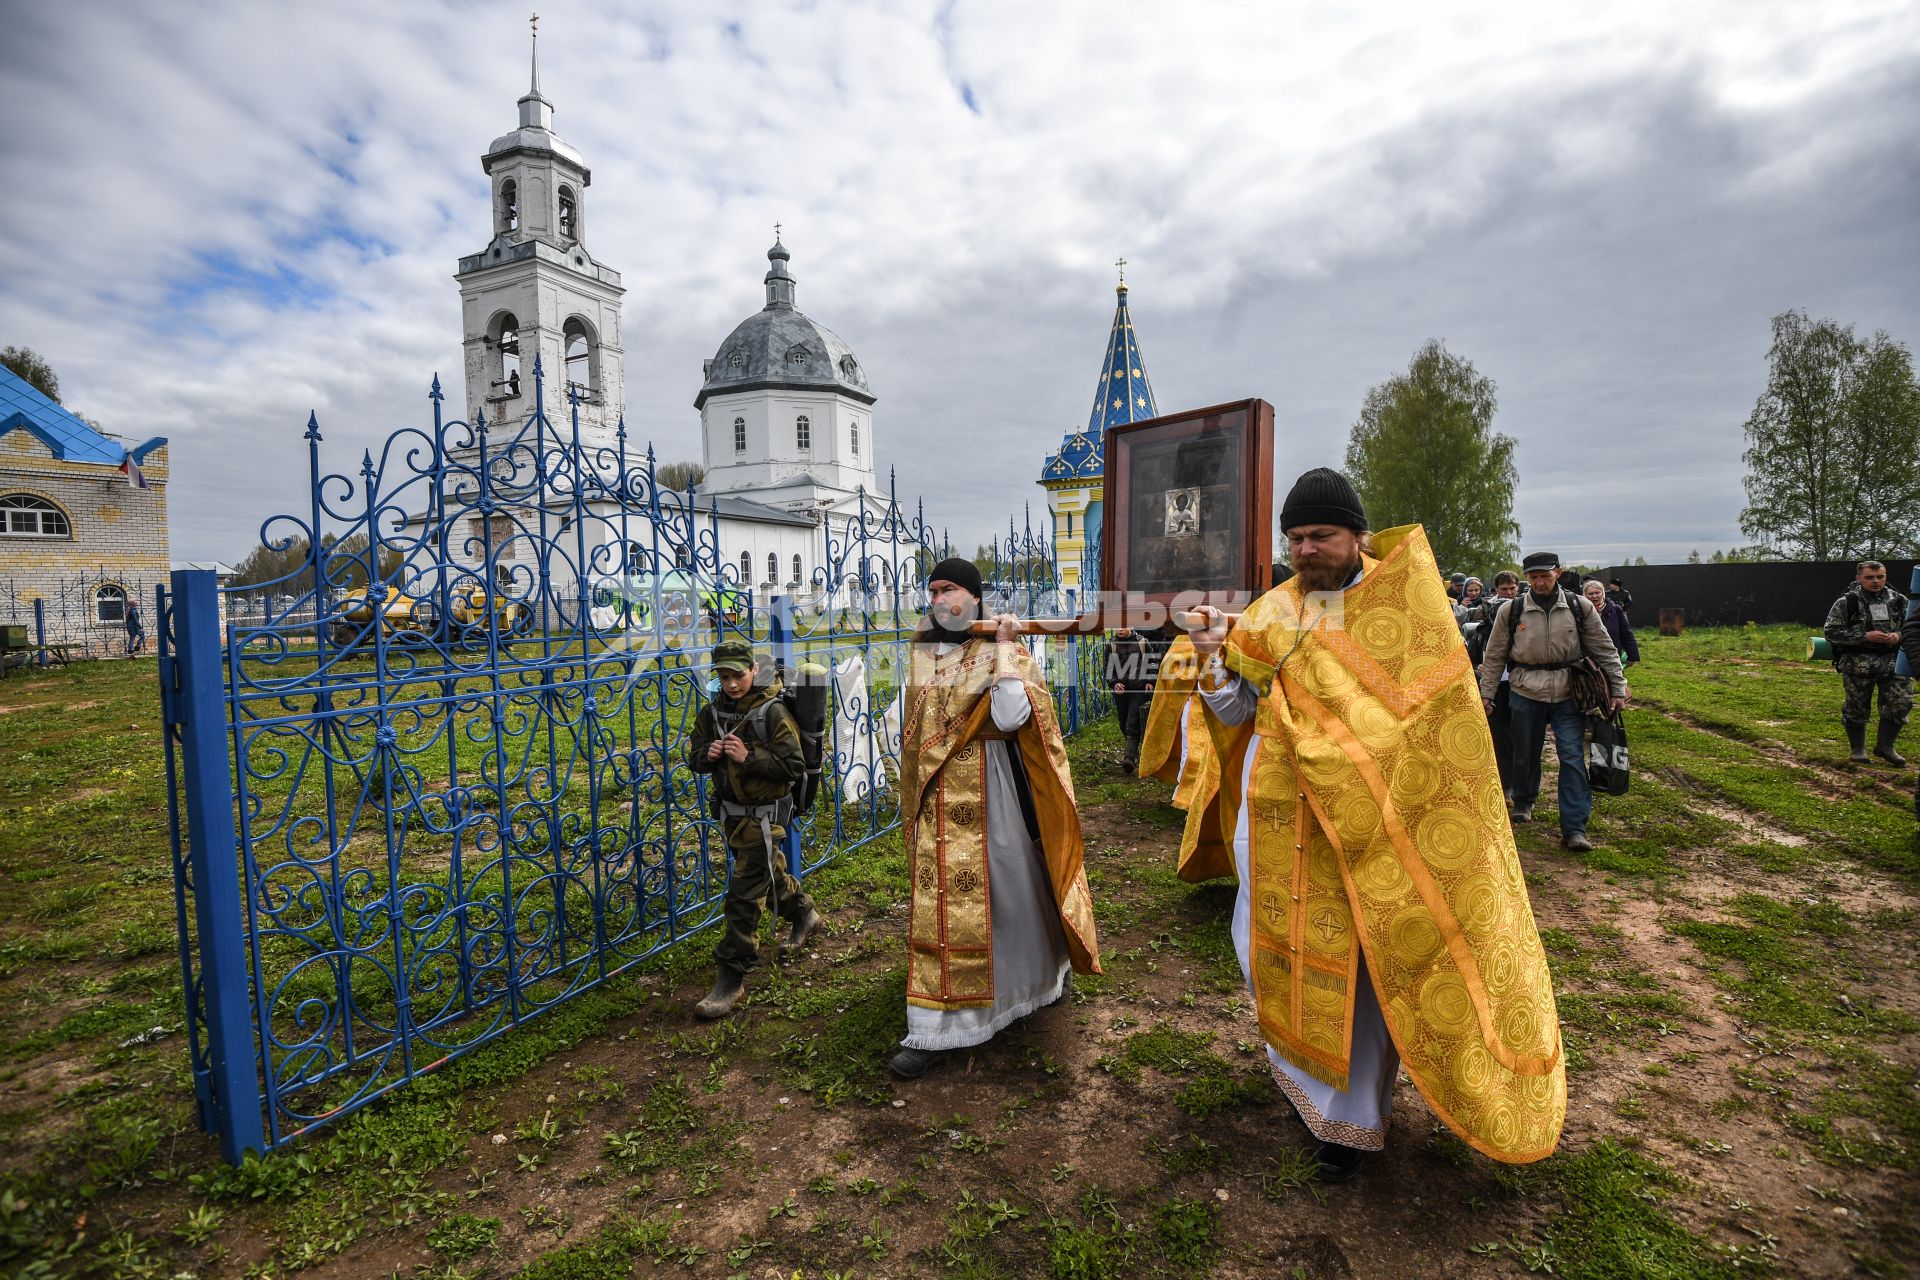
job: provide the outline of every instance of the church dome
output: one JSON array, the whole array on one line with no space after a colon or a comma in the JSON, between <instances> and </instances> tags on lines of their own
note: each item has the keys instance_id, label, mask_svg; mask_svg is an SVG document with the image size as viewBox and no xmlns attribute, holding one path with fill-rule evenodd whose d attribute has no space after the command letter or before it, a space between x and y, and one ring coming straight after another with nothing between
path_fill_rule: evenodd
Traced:
<instances>
[{"instance_id":1,"label":"church dome","mask_svg":"<svg viewBox=\"0 0 1920 1280\"><path fill-rule=\"evenodd\" d=\"M768 299L764 309L743 321L727 336L705 368L705 380L694 405L701 408L711 396L751 390L780 389L837 391L867 405L874 402L863 368L846 341L797 310L794 305L794 279L786 267L790 253L777 241L767 255L771 265L765 279Z\"/></svg>"}]
</instances>

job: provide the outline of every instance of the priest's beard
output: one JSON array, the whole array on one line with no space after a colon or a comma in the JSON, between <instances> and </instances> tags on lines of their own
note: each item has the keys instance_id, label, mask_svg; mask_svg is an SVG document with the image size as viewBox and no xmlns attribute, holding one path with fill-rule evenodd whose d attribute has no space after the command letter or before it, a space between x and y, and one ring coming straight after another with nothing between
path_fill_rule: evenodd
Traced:
<instances>
[{"instance_id":1,"label":"priest's beard","mask_svg":"<svg viewBox=\"0 0 1920 1280\"><path fill-rule=\"evenodd\" d=\"M1297 570L1297 579L1305 592L1337 591L1343 589L1362 564L1357 549L1352 559L1342 564L1337 564L1318 560Z\"/></svg>"},{"instance_id":2,"label":"priest's beard","mask_svg":"<svg viewBox=\"0 0 1920 1280\"><path fill-rule=\"evenodd\" d=\"M968 627L980 614L979 601L968 595L966 604L958 609L950 609L939 603L931 603L915 632L914 643L935 644L941 643L961 644L972 638Z\"/></svg>"}]
</instances>

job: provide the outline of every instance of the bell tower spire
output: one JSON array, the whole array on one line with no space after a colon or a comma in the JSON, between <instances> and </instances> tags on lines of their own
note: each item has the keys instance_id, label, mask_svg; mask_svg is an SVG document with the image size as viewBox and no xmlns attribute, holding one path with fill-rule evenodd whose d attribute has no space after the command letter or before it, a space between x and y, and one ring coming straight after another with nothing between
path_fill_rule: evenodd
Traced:
<instances>
[{"instance_id":1,"label":"bell tower spire","mask_svg":"<svg viewBox=\"0 0 1920 1280\"><path fill-rule=\"evenodd\" d=\"M483 409L490 424L520 424L533 414L533 368L537 356L544 370L545 416L557 434L569 432L576 399L583 444L612 447L624 405L620 274L595 260L586 247L586 193L591 177L584 155L553 131L554 106L541 91L538 55L538 14L530 16L529 88L518 100L518 127L494 140L480 160L491 186L492 238L481 252L461 258L456 276L461 290L466 351L468 421Z\"/></svg>"}]
</instances>

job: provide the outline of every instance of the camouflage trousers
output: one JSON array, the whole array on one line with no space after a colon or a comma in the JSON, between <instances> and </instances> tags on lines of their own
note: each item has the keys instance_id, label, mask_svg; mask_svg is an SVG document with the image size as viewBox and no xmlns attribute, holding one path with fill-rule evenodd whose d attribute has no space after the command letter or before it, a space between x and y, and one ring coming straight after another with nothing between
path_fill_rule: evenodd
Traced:
<instances>
[{"instance_id":1,"label":"camouflage trousers","mask_svg":"<svg viewBox=\"0 0 1920 1280\"><path fill-rule=\"evenodd\" d=\"M1870 721L1874 691L1878 688L1880 719L1902 728L1906 722L1913 706L1912 680L1894 674L1891 665L1887 664L1883 670L1841 671L1845 692L1842 713L1843 724L1851 726L1864 726Z\"/></svg>"},{"instance_id":2,"label":"camouflage trousers","mask_svg":"<svg viewBox=\"0 0 1920 1280\"><path fill-rule=\"evenodd\" d=\"M773 842L771 861L757 821L736 818L727 822L731 865L724 907L724 928L714 955L719 964L745 973L755 967L759 959L758 929L769 891L776 890L778 918L789 923L798 922L815 905L788 870L783 847L784 831L778 824L769 825Z\"/></svg>"}]
</instances>

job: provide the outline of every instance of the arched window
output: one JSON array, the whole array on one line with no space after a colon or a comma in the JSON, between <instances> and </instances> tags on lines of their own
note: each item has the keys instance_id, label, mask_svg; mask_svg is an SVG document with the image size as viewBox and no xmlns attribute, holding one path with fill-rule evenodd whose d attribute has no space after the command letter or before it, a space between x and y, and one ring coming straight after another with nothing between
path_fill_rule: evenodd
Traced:
<instances>
[{"instance_id":1,"label":"arched window","mask_svg":"<svg viewBox=\"0 0 1920 1280\"><path fill-rule=\"evenodd\" d=\"M496 394L490 398L499 399L517 397L520 393L520 354L518 320L512 313L503 313L496 322L494 343L498 356L497 378L492 383Z\"/></svg>"},{"instance_id":2,"label":"arched window","mask_svg":"<svg viewBox=\"0 0 1920 1280\"><path fill-rule=\"evenodd\" d=\"M778 568L777 553L769 552L767 556L767 580L770 585L778 581Z\"/></svg>"},{"instance_id":3,"label":"arched window","mask_svg":"<svg viewBox=\"0 0 1920 1280\"><path fill-rule=\"evenodd\" d=\"M803 345L795 345L786 352L786 362L791 366L803 366L808 362L809 356L808 349Z\"/></svg>"},{"instance_id":4,"label":"arched window","mask_svg":"<svg viewBox=\"0 0 1920 1280\"><path fill-rule=\"evenodd\" d=\"M17 493L0 497L0 536L37 538L67 538L71 536L71 525L65 512L48 500L31 494Z\"/></svg>"},{"instance_id":5,"label":"arched window","mask_svg":"<svg viewBox=\"0 0 1920 1280\"><path fill-rule=\"evenodd\" d=\"M749 552L743 551L740 558L740 581L743 586L751 584L752 568L751 556Z\"/></svg>"},{"instance_id":6,"label":"arched window","mask_svg":"<svg viewBox=\"0 0 1920 1280\"><path fill-rule=\"evenodd\" d=\"M809 418L804 415L796 417L796 447L803 452L811 449L811 426Z\"/></svg>"},{"instance_id":7,"label":"arched window","mask_svg":"<svg viewBox=\"0 0 1920 1280\"><path fill-rule=\"evenodd\" d=\"M744 453L747 447L746 424L743 417L736 417L733 421L732 427L733 435L733 448L736 453Z\"/></svg>"},{"instance_id":8,"label":"arched window","mask_svg":"<svg viewBox=\"0 0 1920 1280\"><path fill-rule=\"evenodd\" d=\"M104 584L95 591L94 602L97 621L101 623L112 623L116 624L124 622L127 597L124 587L112 584Z\"/></svg>"},{"instance_id":9,"label":"arched window","mask_svg":"<svg viewBox=\"0 0 1920 1280\"><path fill-rule=\"evenodd\" d=\"M564 238L577 239L577 208L575 195L569 187L563 185L558 188L558 232Z\"/></svg>"},{"instance_id":10,"label":"arched window","mask_svg":"<svg viewBox=\"0 0 1920 1280\"><path fill-rule=\"evenodd\" d=\"M728 368L736 370L743 368L744 358L741 351L735 349L728 352L726 361Z\"/></svg>"},{"instance_id":11,"label":"arched window","mask_svg":"<svg viewBox=\"0 0 1920 1280\"><path fill-rule=\"evenodd\" d=\"M497 233L508 233L517 231L519 227L519 213L517 183L509 178L500 187Z\"/></svg>"},{"instance_id":12,"label":"arched window","mask_svg":"<svg viewBox=\"0 0 1920 1280\"><path fill-rule=\"evenodd\" d=\"M858 421L854 421L851 425L851 448L852 456L856 458L860 455L860 427Z\"/></svg>"},{"instance_id":13,"label":"arched window","mask_svg":"<svg viewBox=\"0 0 1920 1280\"><path fill-rule=\"evenodd\" d=\"M797 584L803 580L802 558L797 552L792 558L792 582Z\"/></svg>"},{"instance_id":14,"label":"arched window","mask_svg":"<svg viewBox=\"0 0 1920 1280\"><path fill-rule=\"evenodd\" d=\"M570 317L563 326L563 340L565 348L566 375L570 388L577 390L583 400L591 398L595 389L595 347L591 332L586 322L578 317Z\"/></svg>"}]
</instances>

